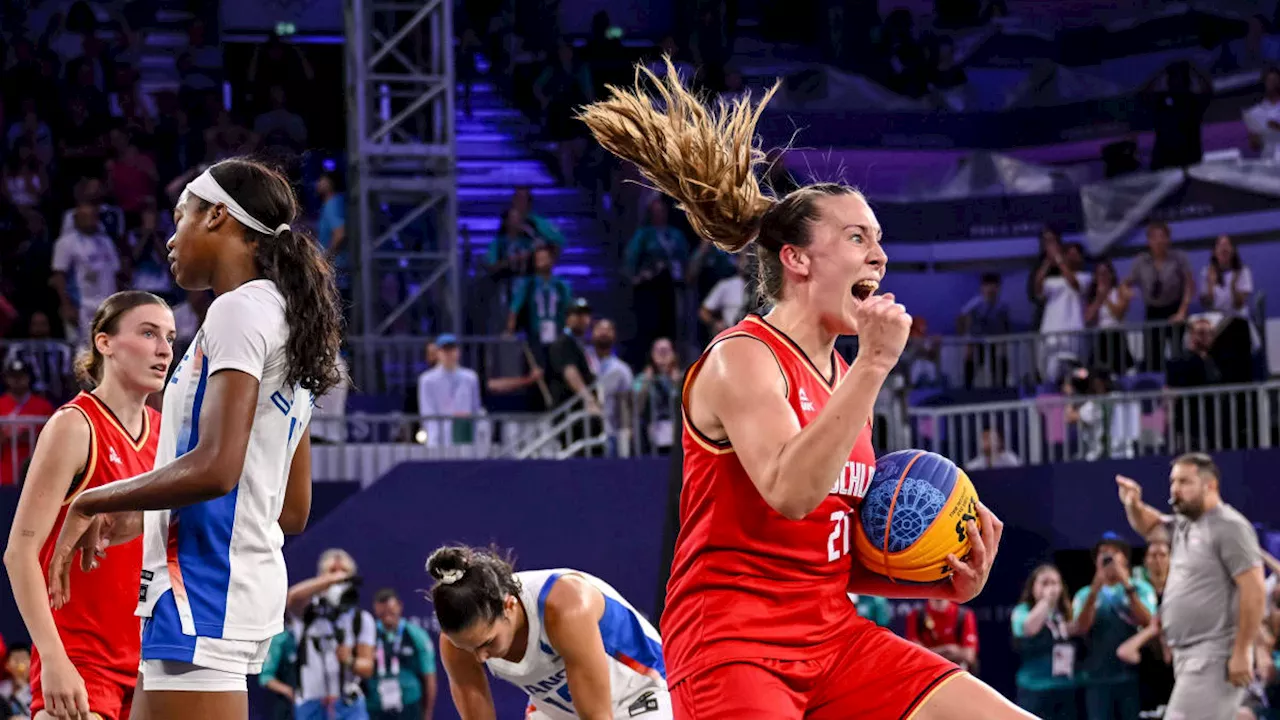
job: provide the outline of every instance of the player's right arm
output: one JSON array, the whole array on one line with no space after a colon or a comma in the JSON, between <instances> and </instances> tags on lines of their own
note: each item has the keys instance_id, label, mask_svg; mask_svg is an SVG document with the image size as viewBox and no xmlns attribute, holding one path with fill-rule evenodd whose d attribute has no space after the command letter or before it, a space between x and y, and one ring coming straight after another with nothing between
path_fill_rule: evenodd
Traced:
<instances>
[{"instance_id":1,"label":"player's right arm","mask_svg":"<svg viewBox=\"0 0 1280 720\"><path fill-rule=\"evenodd\" d=\"M440 658L448 677L452 698L461 720L498 720L488 680L483 667L474 656L459 649L446 638L442 636L440 644Z\"/></svg>"},{"instance_id":2,"label":"player's right arm","mask_svg":"<svg viewBox=\"0 0 1280 720\"><path fill-rule=\"evenodd\" d=\"M1142 490L1140 485L1136 481L1122 475L1116 475L1116 481L1120 500L1125 510L1126 517L1132 529L1144 538L1159 525L1167 524L1172 521L1172 517L1160 513L1150 506L1144 503L1141 498Z\"/></svg>"},{"instance_id":3,"label":"player's right arm","mask_svg":"<svg viewBox=\"0 0 1280 720\"><path fill-rule=\"evenodd\" d=\"M14 517L4 559L15 600L33 643L40 653L42 662L42 684L47 710L56 717L87 718L90 710L85 685L68 657L50 608L49 593L39 556L42 547L53 527L76 474L83 471L91 444L91 428L85 417L77 410L64 410L53 415L39 436Z\"/></svg>"},{"instance_id":4,"label":"player's right arm","mask_svg":"<svg viewBox=\"0 0 1280 720\"><path fill-rule=\"evenodd\" d=\"M825 499L849 456L858 437L872 417L875 399L903 349L910 326L910 318L890 294L870 298L859 306L858 320L863 340L855 362L816 418L802 429L787 399L786 381L770 349L761 342L750 338L732 338L719 343L708 356L690 395L690 417L698 428L727 436L756 488L771 507L789 519L802 519Z\"/></svg>"}]
</instances>

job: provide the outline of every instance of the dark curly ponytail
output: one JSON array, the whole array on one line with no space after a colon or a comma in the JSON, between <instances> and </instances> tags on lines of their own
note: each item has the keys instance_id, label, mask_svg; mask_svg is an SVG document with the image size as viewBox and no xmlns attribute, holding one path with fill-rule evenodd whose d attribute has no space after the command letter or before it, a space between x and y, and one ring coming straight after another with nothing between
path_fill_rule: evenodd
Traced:
<instances>
[{"instance_id":1,"label":"dark curly ponytail","mask_svg":"<svg viewBox=\"0 0 1280 720\"><path fill-rule=\"evenodd\" d=\"M463 546L445 546L433 552L427 561L426 570L437 582L430 592L440 628L448 634L464 630L477 621L490 622L502 616L507 597L519 595L521 588L519 581L515 576L510 558L495 548L480 549Z\"/></svg>"},{"instance_id":2,"label":"dark curly ponytail","mask_svg":"<svg viewBox=\"0 0 1280 720\"><path fill-rule=\"evenodd\" d=\"M286 302L286 315L290 332L287 347L287 384L299 385L318 397L342 381L342 371L338 361L343 325L341 306L330 263L314 240L299 229L287 230L276 235L266 235L245 227L245 238L255 242L255 260L262 275L275 283ZM270 227L293 222L298 214L298 201L287 178L263 164L246 158L230 158L210 167L209 172L222 188L252 216ZM210 205L200 200L203 209Z\"/></svg>"}]
</instances>

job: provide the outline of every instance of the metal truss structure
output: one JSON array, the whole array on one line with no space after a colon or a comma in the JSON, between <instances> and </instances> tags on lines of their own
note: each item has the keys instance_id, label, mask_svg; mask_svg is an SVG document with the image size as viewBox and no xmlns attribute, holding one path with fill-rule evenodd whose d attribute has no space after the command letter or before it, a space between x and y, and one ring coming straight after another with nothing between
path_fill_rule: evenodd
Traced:
<instances>
[{"instance_id":1,"label":"metal truss structure","mask_svg":"<svg viewBox=\"0 0 1280 720\"><path fill-rule=\"evenodd\" d=\"M346 91L348 126L347 165L348 201L347 232L355 267L351 340L357 349L356 382L374 369L359 367L377 355L369 350L391 334L460 332L462 316L457 228L453 35L452 0L346 0Z\"/></svg>"}]
</instances>

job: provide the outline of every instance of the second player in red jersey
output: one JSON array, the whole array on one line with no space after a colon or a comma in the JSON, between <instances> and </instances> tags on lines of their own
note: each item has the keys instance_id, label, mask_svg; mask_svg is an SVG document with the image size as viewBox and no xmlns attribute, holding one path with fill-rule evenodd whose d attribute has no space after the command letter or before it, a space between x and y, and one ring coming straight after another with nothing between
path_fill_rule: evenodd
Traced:
<instances>
[{"instance_id":1,"label":"second player in red jersey","mask_svg":"<svg viewBox=\"0 0 1280 720\"><path fill-rule=\"evenodd\" d=\"M679 202L699 236L732 253L753 246L760 292L773 307L719 336L689 372L683 394L685 426L681 522L661 629L676 720L892 720L909 717L925 720L1010 720L1030 717L955 665L860 618L846 592L894 597L934 597L964 602L978 595L986 581L1003 526L986 508L980 506L981 531L967 562L950 556L954 573L948 583L926 587L897 585L866 572L850 559L851 542L874 462L868 430L877 396L904 349L912 319L892 295L876 295L887 261L878 220L858 190L835 182L805 186L776 199L763 194L754 173L764 154L755 145L755 125L762 107L747 100L709 110L684 88L670 65L662 80L650 73L634 90L615 90L612 99L587 106L581 117L604 147L636 165L649 181ZM850 367L833 351L838 335L859 335L858 355ZM661 88L658 108L645 93L650 82Z\"/></svg>"},{"instance_id":2,"label":"second player in red jersey","mask_svg":"<svg viewBox=\"0 0 1280 720\"><path fill-rule=\"evenodd\" d=\"M140 516L112 516L102 521L103 546L88 549L84 561L96 565L92 573L75 566L70 581L75 590L70 602L51 611L45 577L56 538L71 499L86 489L129 478L153 469L159 433L159 413L145 405L148 395L163 388L170 361L175 328L173 314L163 300L146 292L127 291L109 297L96 313L91 347L84 352L76 370L92 391L79 394L54 414L40 435L12 527L4 558L16 599L33 642L32 710L36 717L127 719L139 665L140 627L135 615L141 565Z\"/></svg>"}]
</instances>

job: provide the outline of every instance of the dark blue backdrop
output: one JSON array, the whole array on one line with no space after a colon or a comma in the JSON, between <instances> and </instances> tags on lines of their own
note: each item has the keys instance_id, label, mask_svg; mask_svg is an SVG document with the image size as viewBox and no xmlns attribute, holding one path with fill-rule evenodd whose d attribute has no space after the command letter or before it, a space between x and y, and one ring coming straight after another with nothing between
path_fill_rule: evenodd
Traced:
<instances>
[{"instance_id":1,"label":"dark blue backdrop","mask_svg":"<svg viewBox=\"0 0 1280 720\"><path fill-rule=\"evenodd\" d=\"M292 580L313 576L316 558L327 547L345 547L356 557L368 592L388 585L401 591L408 615L430 617L430 608L420 591L429 586L423 563L432 549L444 543L495 544L514 549L520 568L571 567L597 574L614 585L640 609L650 613L656 604L667 497L668 463L666 459L618 461L413 463L400 466L362 493L351 494L351 487L317 486L317 511L343 496L351 495L286 548ZM1059 550L1088 547L1108 529L1130 534L1115 494L1113 476L1120 471L1143 482L1147 500L1161 507L1167 497L1167 458L984 471L972 477L982 499L1006 521L1006 531L999 559L986 592L972 604L981 620L983 678L1008 693L1016 663L1008 641L1007 618L1027 571ZM1226 499L1260 522L1269 524L1280 501L1280 486L1270 482L1280 451L1254 451L1220 454ZM0 630L9 638L24 636L10 593L0 594ZM494 686L501 718L520 718L523 700L512 688ZM455 719L441 674L442 697L437 718ZM0 494L0 512L11 515L15 497L11 490Z\"/></svg>"}]
</instances>

